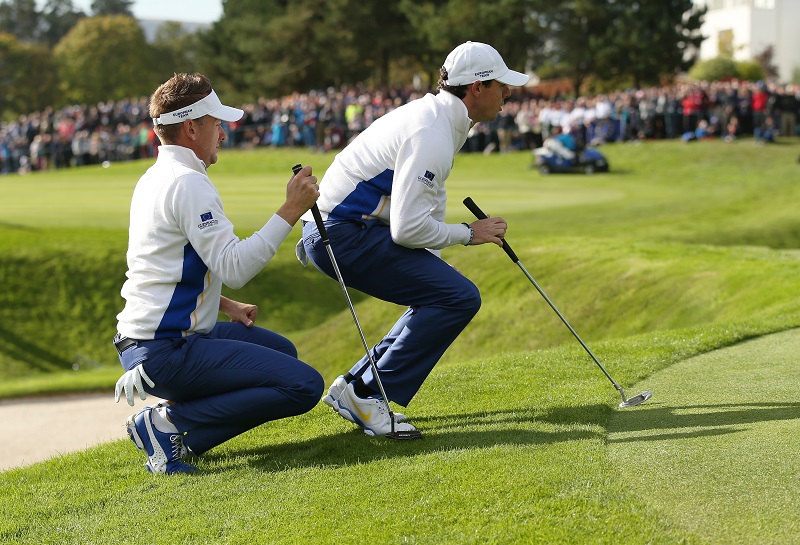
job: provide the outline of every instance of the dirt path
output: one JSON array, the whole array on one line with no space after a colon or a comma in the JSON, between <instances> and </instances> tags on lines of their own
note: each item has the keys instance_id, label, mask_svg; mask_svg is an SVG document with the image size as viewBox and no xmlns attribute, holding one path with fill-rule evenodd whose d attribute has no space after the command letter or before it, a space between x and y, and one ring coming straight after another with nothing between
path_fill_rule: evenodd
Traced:
<instances>
[{"instance_id":1,"label":"dirt path","mask_svg":"<svg viewBox=\"0 0 800 545\"><path fill-rule=\"evenodd\" d=\"M0 471L28 465L66 453L81 450L94 445L127 437L124 425L126 417L146 406L158 403L158 399L150 397L143 401L136 397L136 407L130 407L123 398L118 405L114 403L113 393L105 394L83 394L4 400L0 400Z\"/></svg>"}]
</instances>

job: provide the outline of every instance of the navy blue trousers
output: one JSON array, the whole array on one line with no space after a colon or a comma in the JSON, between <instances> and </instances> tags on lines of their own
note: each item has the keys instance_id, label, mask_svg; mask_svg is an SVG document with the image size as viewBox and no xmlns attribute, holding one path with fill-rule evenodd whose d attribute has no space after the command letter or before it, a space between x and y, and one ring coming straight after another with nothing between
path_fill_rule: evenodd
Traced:
<instances>
[{"instance_id":1,"label":"navy blue trousers","mask_svg":"<svg viewBox=\"0 0 800 545\"><path fill-rule=\"evenodd\" d=\"M149 394L174 402L167 410L172 423L184 434L184 444L194 453L198 455L250 429L269 421L305 413L318 403L324 388L323 379L317 371L297 358L296 348L288 339L276 333L254 326L249 328L240 323L218 322L208 335L192 335L184 338L140 341L136 346L123 352L120 359L126 371L143 362L144 370L157 386L150 388L145 382L144 387Z\"/></svg>"},{"instance_id":2,"label":"navy blue trousers","mask_svg":"<svg viewBox=\"0 0 800 545\"><path fill-rule=\"evenodd\" d=\"M437 256L424 249L411 249L398 245L392 240L389 227L378 220L326 222L331 248L346 285L376 298L409 307L383 338L370 351L378 369L381 381L390 400L405 406L411 401L437 362L478 311L481 303L479 291L473 283ZM314 222L306 222L303 228L305 250L314 267L336 279L327 251ZM366 353L349 371L355 376L361 376L364 384L379 392ZM359 340L358 333L354 331L354 339Z\"/></svg>"}]
</instances>

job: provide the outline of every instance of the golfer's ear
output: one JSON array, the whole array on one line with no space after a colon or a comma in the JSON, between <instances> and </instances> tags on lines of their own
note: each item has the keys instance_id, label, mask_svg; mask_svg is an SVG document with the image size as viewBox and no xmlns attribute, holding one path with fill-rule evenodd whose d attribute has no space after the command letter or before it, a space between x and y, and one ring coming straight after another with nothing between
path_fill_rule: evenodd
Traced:
<instances>
[{"instance_id":1,"label":"golfer's ear","mask_svg":"<svg viewBox=\"0 0 800 545\"><path fill-rule=\"evenodd\" d=\"M471 84L469 88L472 93L476 95L480 94L480 93L482 89L482 82L480 81L476 81Z\"/></svg>"},{"instance_id":2,"label":"golfer's ear","mask_svg":"<svg viewBox=\"0 0 800 545\"><path fill-rule=\"evenodd\" d=\"M191 119L188 119L182 122L182 133L188 138L192 140L196 139L197 128L195 120Z\"/></svg>"}]
</instances>

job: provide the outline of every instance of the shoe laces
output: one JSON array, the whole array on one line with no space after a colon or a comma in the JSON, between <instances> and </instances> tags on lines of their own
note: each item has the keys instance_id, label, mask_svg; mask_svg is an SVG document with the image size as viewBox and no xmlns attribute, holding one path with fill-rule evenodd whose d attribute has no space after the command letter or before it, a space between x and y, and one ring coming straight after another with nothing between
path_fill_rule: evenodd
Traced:
<instances>
[{"instance_id":1,"label":"shoe laces","mask_svg":"<svg viewBox=\"0 0 800 545\"><path fill-rule=\"evenodd\" d=\"M186 454L186 448L183 443L182 436L179 434L172 434L170 438L172 453L172 459L176 460L183 458Z\"/></svg>"},{"instance_id":2,"label":"shoe laces","mask_svg":"<svg viewBox=\"0 0 800 545\"><path fill-rule=\"evenodd\" d=\"M377 400L377 404L378 410L381 415L385 415L388 414L388 408L382 396L379 394L371 397L376 400Z\"/></svg>"}]
</instances>

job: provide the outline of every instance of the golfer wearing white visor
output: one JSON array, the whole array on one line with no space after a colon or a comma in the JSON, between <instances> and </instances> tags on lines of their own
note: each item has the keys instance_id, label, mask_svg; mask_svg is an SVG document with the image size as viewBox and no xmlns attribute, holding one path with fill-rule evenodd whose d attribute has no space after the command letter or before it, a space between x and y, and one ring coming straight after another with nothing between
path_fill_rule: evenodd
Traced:
<instances>
[{"instance_id":1,"label":"golfer wearing white visor","mask_svg":"<svg viewBox=\"0 0 800 545\"><path fill-rule=\"evenodd\" d=\"M160 141L157 160L138 181L131 201L127 279L121 290L126 305L118 317L118 333L114 340L125 373L119 380L115 393L118 402L122 393L133 406L135 389L143 400L148 393L168 401L141 410L127 421L127 431L135 445L147 455L145 466L150 473L179 473L197 470L184 460L187 454L199 455L229 439L265 422L307 412L317 404L325 386L318 372L298 359L294 345L281 335L254 325L259 308L221 296L222 284L237 289L254 277L268 263L301 215L314 204L318 196L316 180L308 166L292 177L287 186L286 200L266 224L246 239L239 239L224 212L220 195L206 172L217 160L219 145L226 137L222 123L240 120L244 111L221 104L207 77L200 74L176 74L153 93L149 109ZM217 322L219 311L229 316L231 322Z\"/></svg>"}]
</instances>

